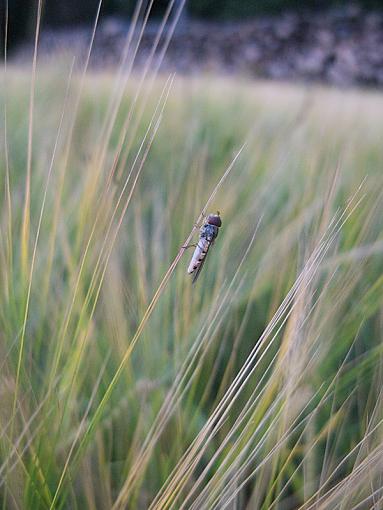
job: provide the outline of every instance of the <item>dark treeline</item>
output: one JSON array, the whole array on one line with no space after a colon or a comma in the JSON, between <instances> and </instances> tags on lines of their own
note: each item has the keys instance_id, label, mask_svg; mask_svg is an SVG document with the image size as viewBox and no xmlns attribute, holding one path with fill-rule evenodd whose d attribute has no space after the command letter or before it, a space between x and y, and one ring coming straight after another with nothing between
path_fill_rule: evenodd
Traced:
<instances>
[{"instance_id":1,"label":"dark treeline","mask_svg":"<svg viewBox=\"0 0 383 510\"><path fill-rule=\"evenodd\" d=\"M312 9L316 10L336 5L346 5L351 3L347 0L313 0L306 2L298 0L187 0L185 10L188 16L211 20L222 20L239 19L262 14L273 14L288 10ZM20 41L32 38L35 32L35 28L38 0L0 0L1 45L4 41L6 13L6 6L8 1L8 46L12 47ZM50 0L43 0L42 17L42 25L51 28L91 23L95 16L100 0L66 0L62 1ZM131 17L137 2L136 0L104 0L102 7L102 16L117 16L127 18ZM151 14L153 18L161 16L165 12L170 0L154 0ZM357 3L366 8L381 7L381 0L362 0ZM142 4L144 8L149 4L149 0L144 0ZM175 0L176 4L182 0Z\"/></svg>"}]
</instances>

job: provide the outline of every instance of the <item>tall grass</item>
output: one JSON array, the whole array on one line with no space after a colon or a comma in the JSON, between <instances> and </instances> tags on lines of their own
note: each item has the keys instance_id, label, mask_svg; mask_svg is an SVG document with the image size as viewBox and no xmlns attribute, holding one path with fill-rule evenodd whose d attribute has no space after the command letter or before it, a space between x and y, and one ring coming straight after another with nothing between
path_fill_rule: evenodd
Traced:
<instances>
[{"instance_id":1,"label":"tall grass","mask_svg":"<svg viewBox=\"0 0 383 510\"><path fill-rule=\"evenodd\" d=\"M100 74L78 74L65 59L59 66L38 67L32 78L29 72L8 66L2 91L1 224L0 252L1 262L0 328L1 334L0 489L2 508L127 508L131 509L274 508L381 508L383 495L382 360L382 290L383 97L376 93L331 90L203 78L158 78ZM182 248L197 232L194 226L203 211L221 211L223 226L197 284L192 287L186 271L190 254Z\"/></svg>"}]
</instances>

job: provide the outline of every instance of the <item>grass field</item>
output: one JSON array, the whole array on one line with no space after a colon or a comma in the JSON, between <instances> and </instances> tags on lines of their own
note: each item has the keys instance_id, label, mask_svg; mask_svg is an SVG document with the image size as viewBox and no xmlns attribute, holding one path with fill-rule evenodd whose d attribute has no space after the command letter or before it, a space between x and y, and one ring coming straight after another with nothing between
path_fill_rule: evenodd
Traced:
<instances>
[{"instance_id":1,"label":"grass field","mask_svg":"<svg viewBox=\"0 0 383 510\"><path fill-rule=\"evenodd\" d=\"M131 79L125 88L124 77L95 74L82 79L65 60L54 72L39 68L35 85L29 72L9 68L1 86L0 347L1 372L0 443L0 498L3 509L284 509L377 509L383 507L383 275L383 150L383 96L377 93L201 78ZM185 272L192 252L181 247L199 234L194 227L202 212L221 212L223 226L196 285Z\"/></svg>"}]
</instances>

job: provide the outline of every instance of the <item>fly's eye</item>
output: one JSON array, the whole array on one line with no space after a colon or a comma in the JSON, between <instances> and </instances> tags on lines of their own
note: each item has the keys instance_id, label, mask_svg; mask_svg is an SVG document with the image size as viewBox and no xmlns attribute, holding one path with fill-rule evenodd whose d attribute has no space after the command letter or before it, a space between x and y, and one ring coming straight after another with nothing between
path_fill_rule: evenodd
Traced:
<instances>
[{"instance_id":1,"label":"fly's eye","mask_svg":"<svg viewBox=\"0 0 383 510\"><path fill-rule=\"evenodd\" d=\"M219 215L215 215L211 214L208 217L207 222L211 225L213 225L219 227L223 224L222 223L221 219Z\"/></svg>"}]
</instances>

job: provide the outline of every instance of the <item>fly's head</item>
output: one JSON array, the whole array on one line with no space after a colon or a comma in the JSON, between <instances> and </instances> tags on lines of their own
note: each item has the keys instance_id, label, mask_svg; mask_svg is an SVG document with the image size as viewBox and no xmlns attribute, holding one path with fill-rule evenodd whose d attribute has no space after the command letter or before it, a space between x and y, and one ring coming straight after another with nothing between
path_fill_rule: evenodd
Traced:
<instances>
[{"instance_id":1,"label":"fly's head","mask_svg":"<svg viewBox=\"0 0 383 510\"><path fill-rule=\"evenodd\" d=\"M213 225L217 227L221 227L222 223L219 211L217 211L217 214L209 214L208 219L207 217L207 222L209 225Z\"/></svg>"}]
</instances>

